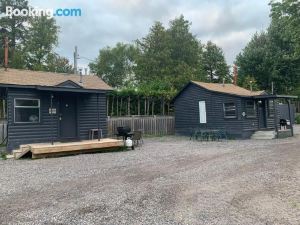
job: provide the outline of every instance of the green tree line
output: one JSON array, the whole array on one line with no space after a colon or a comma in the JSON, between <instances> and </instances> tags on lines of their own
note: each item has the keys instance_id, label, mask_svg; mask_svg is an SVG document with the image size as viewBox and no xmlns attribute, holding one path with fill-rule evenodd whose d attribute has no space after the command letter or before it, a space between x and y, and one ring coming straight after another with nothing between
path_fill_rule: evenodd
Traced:
<instances>
[{"instance_id":1,"label":"green tree line","mask_svg":"<svg viewBox=\"0 0 300 225\"><path fill-rule=\"evenodd\" d=\"M0 19L0 26L1 30L0 37L2 41L6 35L9 41L9 66L12 68L36 70L70 73L73 71L72 65L70 65L68 59L59 55L60 54L55 53L54 49L58 44L58 36L60 28L58 27L54 18L48 18L44 16L38 17L12 16L12 18L3 15ZM30 8L27 0L1 0L0 5L0 14L5 13L6 9L6 6L11 6L18 9L26 9ZM1 41L0 50L0 61L4 62L4 43Z\"/></svg>"},{"instance_id":2,"label":"green tree line","mask_svg":"<svg viewBox=\"0 0 300 225\"><path fill-rule=\"evenodd\" d=\"M95 61L89 64L91 71L99 76L106 82L116 89L109 97L108 107L109 111L108 114L114 116L137 114L135 115L141 115L170 114L172 110L170 103L175 94L180 90L191 80L214 82L230 81L231 77L229 71L229 67L226 62L222 49L210 41L203 45L190 31L191 23L182 16L170 21L168 27L164 27L161 22L155 22L146 36L131 43L126 44L122 43L118 43L112 47L106 47L100 50L98 56Z\"/></svg>"},{"instance_id":3,"label":"green tree line","mask_svg":"<svg viewBox=\"0 0 300 225\"><path fill-rule=\"evenodd\" d=\"M239 77L238 81L241 86L247 87L249 84L249 80L255 82L257 88L266 90L270 92L272 91L272 85L274 88L274 93L281 94L292 94L300 96L300 4L299 0L284 0L280 1L270 1L271 10L270 14L271 22L267 30L261 32L257 32L243 50L236 58L236 63L239 69Z\"/></svg>"}]
</instances>

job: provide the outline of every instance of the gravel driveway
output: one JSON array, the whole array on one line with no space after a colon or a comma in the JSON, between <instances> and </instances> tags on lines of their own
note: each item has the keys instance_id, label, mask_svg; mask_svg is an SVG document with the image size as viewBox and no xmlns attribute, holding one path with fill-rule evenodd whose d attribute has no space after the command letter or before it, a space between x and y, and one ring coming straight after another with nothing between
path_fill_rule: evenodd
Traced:
<instances>
[{"instance_id":1,"label":"gravel driveway","mask_svg":"<svg viewBox=\"0 0 300 225\"><path fill-rule=\"evenodd\" d=\"M200 142L190 141L186 138L167 137L146 139L143 146L133 151L82 155L48 159L34 160L14 160L0 161L0 224L109 224L113 225L122 224L136 225L145 224L206 224L251 225L255 224L272 225L300 224L300 136L293 138L263 141L253 140L218 142Z\"/></svg>"}]
</instances>

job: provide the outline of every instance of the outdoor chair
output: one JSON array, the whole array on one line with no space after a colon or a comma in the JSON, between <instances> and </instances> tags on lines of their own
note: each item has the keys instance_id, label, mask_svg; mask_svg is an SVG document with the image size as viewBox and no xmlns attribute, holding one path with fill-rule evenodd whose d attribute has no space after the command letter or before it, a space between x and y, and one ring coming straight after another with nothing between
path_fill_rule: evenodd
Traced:
<instances>
[{"instance_id":1,"label":"outdoor chair","mask_svg":"<svg viewBox=\"0 0 300 225\"><path fill-rule=\"evenodd\" d=\"M220 139L224 139L227 140L228 138L225 130L219 130L216 134L216 138L219 142Z\"/></svg>"},{"instance_id":2,"label":"outdoor chair","mask_svg":"<svg viewBox=\"0 0 300 225\"><path fill-rule=\"evenodd\" d=\"M132 140L134 145L137 146L138 146L140 142L143 143L142 135L142 131L133 131Z\"/></svg>"}]
</instances>

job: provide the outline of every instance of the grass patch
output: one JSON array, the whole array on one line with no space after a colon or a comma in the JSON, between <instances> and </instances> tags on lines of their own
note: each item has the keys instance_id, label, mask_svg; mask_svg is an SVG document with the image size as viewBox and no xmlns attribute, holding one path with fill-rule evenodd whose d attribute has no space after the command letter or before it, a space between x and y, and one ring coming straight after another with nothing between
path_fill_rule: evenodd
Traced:
<instances>
[{"instance_id":1,"label":"grass patch","mask_svg":"<svg viewBox=\"0 0 300 225\"><path fill-rule=\"evenodd\" d=\"M296 114L295 121L296 124L300 124L300 114L298 114L300 113Z\"/></svg>"},{"instance_id":2,"label":"grass patch","mask_svg":"<svg viewBox=\"0 0 300 225\"><path fill-rule=\"evenodd\" d=\"M7 158L7 152L3 151L0 152L0 157L2 160L6 160Z\"/></svg>"}]
</instances>

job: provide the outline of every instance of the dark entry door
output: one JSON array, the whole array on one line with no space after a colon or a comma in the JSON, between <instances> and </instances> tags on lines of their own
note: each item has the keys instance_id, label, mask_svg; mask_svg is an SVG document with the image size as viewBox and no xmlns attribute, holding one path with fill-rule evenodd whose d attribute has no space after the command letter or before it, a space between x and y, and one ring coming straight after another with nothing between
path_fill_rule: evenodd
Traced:
<instances>
[{"instance_id":1,"label":"dark entry door","mask_svg":"<svg viewBox=\"0 0 300 225\"><path fill-rule=\"evenodd\" d=\"M60 124L60 136L62 140L75 139L77 134L76 129L77 128L76 123L77 116L76 115L76 98L73 96L62 96L60 102L60 112L59 116Z\"/></svg>"},{"instance_id":2,"label":"dark entry door","mask_svg":"<svg viewBox=\"0 0 300 225\"><path fill-rule=\"evenodd\" d=\"M260 100L262 101L258 101L258 106L259 122L259 128L266 128L266 105L264 100Z\"/></svg>"}]
</instances>

